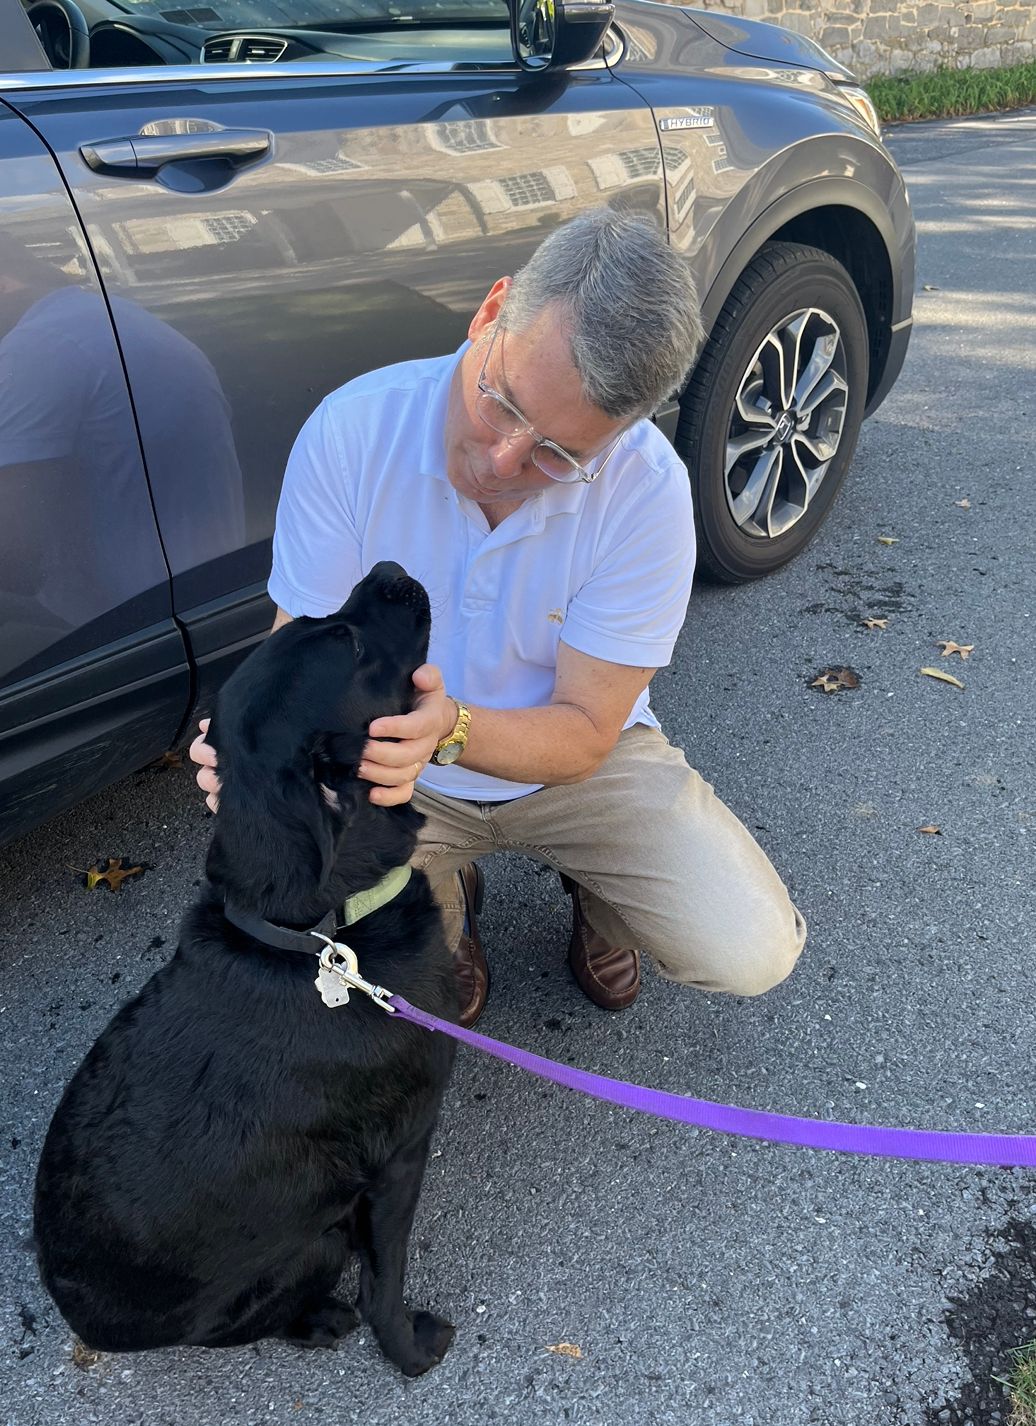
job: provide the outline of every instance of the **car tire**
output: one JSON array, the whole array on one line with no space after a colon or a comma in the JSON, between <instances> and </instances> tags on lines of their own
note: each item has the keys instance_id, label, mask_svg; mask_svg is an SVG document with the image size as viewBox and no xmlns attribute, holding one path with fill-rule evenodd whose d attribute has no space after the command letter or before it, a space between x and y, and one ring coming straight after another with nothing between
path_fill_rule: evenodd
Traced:
<instances>
[{"instance_id":1,"label":"car tire","mask_svg":"<svg viewBox=\"0 0 1036 1426\"><path fill-rule=\"evenodd\" d=\"M796 243L766 243L741 274L718 317L681 399L675 445L688 467L694 499L699 571L729 584L753 580L774 571L799 554L821 526L852 459L865 409L869 370L867 321L856 287L844 267L823 250Z\"/></svg>"}]
</instances>

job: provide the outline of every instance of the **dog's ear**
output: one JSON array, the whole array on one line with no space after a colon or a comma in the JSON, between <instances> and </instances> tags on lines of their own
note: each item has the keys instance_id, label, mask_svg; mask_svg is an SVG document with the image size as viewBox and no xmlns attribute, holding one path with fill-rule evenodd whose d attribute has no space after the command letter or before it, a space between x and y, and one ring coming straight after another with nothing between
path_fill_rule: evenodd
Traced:
<instances>
[{"instance_id":1,"label":"dog's ear","mask_svg":"<svg viewBox=\"0 0 1036 1426\"><path fill-rule=\"evenodd\" d=\"M341 827L338 814L340 809L323 800L313 782L303 777L293 777L286 798L298 820L306 826L315 844L319 858L318 886L323 886L332 872L335 863L338 837Z\"/></svg>"},{"instance_id":2,"label":"dog's ear","mask_svg":"<svg viewBox=\"0 0 1036 1426\"><path fill-rule=\"evenodd\" d=\"M352 821L359 809L363 790L357 779L355 739L332 733L325 733L318 736L313 748L312 756L314 777L320 788L324 803L338 815L342 827Z\"/></svg>"},{"instance_id":3,"label":"dog's ear","mask_svg":"<svg viewBox=\"0 0 1036 1426\"><path fill-rule=\"evenodd\" d=\"M313 877L312 891L323 885L333 870L341 821L336 811L322 800L309 769L284 768L272 789L270 783L240 775L225 777L215 835L209 851L208 876L222 883L234 875L236 893L261 901L280 889L298 896L300 875ZM252 879L252 884L242 883L242 877Z\"/></svg>"}]
</instances>

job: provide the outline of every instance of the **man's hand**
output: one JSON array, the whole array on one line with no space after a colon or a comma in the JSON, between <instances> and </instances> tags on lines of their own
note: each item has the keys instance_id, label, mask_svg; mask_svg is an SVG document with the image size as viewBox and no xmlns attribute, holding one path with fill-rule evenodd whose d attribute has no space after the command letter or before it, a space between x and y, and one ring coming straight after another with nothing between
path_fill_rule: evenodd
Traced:
<instances>
[{"instance_id":1,"label":"man's hand","mask_svg":"<svg viewBox=\"0 0 1036 1426\"><path fill-rule=\"evenodd\" d=\"M388 806L410 801L416 780L440 741L453 729L458 715L456 703L446 695L440 669L427 663L414 671L413 682L419 693L415 709L409 714L375 720L369 727L370 739L365 745L357 774L373 784L369 800L378 805ZM216 750L204 740L211 720L207 718L199 722L200 733L190 745L189 756L200 767L195 781L206 794L206 803L214 813L218 812L220 783ZM377 741L389 738L399 741Z\"/></svg>"},{"instance_id":2,"label":"man's hand","mask_svg":"<svg viewBox=\"0 0 1036 1426\"><path fill-rule=\"evenodd\" d=\"M404 715L376 719L369 727L370 738L364 748L358 775L375 784L370 793L370 800L379 805L389 806L409 801L412 797L416 780L431 757L439 741L452 731L458 716L457 704L445 692L441 671L435 665L425 664L414 671L413 682L419 694L413 711Z\"/></svg>"},{"instance_id":3,"label":"man's hand","mask_svg":"<svg viewBox=\"0 0 1036 1426\"><path fill-rule=\"evenodd\" d=\"M217 760L216 750L204 740L210 724L210 718L205 718L199 722L200 733L190 745L189 756L201 768L195 778L198 785L207 795L206 802L213 814L218 812L219 800L220 780L216 772Z\"/></svg>"}]
</instances>

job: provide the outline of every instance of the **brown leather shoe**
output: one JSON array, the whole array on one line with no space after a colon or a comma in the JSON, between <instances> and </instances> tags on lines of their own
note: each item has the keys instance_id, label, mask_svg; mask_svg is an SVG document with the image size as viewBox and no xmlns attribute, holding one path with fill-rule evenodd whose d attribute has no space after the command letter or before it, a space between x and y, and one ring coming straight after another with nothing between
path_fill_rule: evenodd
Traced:
<instances>
[{"instance_id":1,"label":"brown leather shoe","mask_svg":"<svg viewBox=\"0 0 1036 1426\"><path fill-rule=\"evenodd\" d=\"M458 1024L469 1029L478 1019L485 1007L489 986L489 972L478 933L476 917L482 908L484 892L484 877L476 863L471 862L457 873L464 899L468 930L463 932L453 954L461 1010Z\"/></svg>"},{"instance_id":2,"label":"brown leather shoe","mask_svg":"<svg viewBox=\"0 0 1036 1426\"><path fill-rule=\"evenodd\" d=\"M641 985L639 951L635 949L612 947L590 927L583 913L578 885L562 874L562 883L573 901L573 924L569 950L569 964L576 981L586 996L599 1007L610 1010L621 1010L631 1005L639 993Z\"/></svg>"}]
</instances>

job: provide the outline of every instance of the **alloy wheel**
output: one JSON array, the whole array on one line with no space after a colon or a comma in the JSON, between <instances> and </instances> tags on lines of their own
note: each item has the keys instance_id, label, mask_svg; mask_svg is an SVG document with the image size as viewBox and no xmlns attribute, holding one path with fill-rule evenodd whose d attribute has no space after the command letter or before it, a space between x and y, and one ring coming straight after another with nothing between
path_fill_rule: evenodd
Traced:
<instances>
[{"instance_id":1,"label":"alloy wheel","mask_svg":"<svg viewBox=\"0 0 1036 1426\"><path fill-rule=\"evenodd\" d=\"M735 397L726 444L725 489L731 515L743 534L769 540L786 532L802 518L812 502L838 450L844 426L848 396L845 349L837 322L820 308L803 308L782 319L764 338L747 369Z\"/></svg>"}]
</instances>

